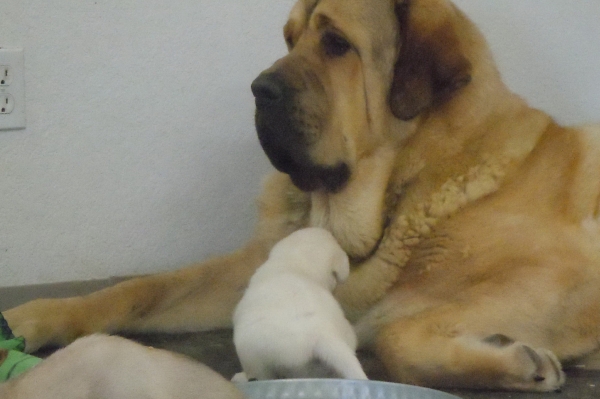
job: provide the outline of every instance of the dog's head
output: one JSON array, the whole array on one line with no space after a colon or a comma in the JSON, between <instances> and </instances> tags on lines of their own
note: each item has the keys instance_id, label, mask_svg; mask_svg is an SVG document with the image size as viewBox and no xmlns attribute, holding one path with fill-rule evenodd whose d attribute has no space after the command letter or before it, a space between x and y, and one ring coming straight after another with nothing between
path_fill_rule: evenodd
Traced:
<instances>
[{"instance_id":1,"label":"dog's head","mask_svg":"<svg viewBox=\"0 0 600 399\"><path fill-rule=\"evenodd\" d=\"M322 286L332 290L349 276L350 270L349 260L347 255L330 232L323 229L314 228L306 228L296 231L277 243L273 248L269 257L269 266L280 270L292 271L306 276Z\"/></svg>"},{"instance_id":2,"label":"dog's head","mask_svg":"<svg viewBox=\"0 0 600 399\"><path fill-rule=\"evenodd\" d=\"M471 64L463 52L457 28L464 18L454 6L444 0L298 0L283 31L290 52L260 75L251 86L256 99L256 125L260 143L273 165L279 170L289 175L296 186L305 191L323 190L329 192L341 191L352 176L353 171L359 161L383 146L396 145L409 134L409 124L402 124L443 105L471 80Z\"/></svg>"}]
</instances>

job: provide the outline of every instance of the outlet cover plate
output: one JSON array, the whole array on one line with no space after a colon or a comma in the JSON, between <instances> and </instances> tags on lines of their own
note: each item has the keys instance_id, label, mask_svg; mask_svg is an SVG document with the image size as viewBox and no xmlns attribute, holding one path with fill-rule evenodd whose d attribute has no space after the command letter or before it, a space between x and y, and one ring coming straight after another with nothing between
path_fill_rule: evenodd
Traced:
<instances>
[{"instance_id":1,"label":"outlet cover plate","mask_svg":"<svg viewBox=\"0 0 600 399\"><path fill-rule=\"evenodd\" d=\"M0 47L0 70L4 76L0 77L0 98L10 99L11 106L6 108L10 113L0 113L0 131L5 130L11 130L24 129L26 125L24 67L24 56L22 48L4 48Z\"/></svg>"}]
</instances>

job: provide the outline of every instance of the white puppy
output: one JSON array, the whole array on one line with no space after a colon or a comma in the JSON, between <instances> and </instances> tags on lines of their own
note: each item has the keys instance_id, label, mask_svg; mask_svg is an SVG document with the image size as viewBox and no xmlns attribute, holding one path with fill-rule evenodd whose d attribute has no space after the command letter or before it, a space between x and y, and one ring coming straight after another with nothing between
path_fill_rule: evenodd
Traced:
<instances>
[{"instance_id":1,"label":"white puppy","mask_svg":"<svg viewBox=\"0 0 600 399\"><path fill-rule=\"evenodd\" d=\"M13 380L0 384L0 399L7 399L184 399L244 399L243 394L230 382L209 368L184 356L162 350L149 348L120 337L101 335L94 335L80 339L63 349L58 351L32 369Z\"/></svg>"},{"instance_id":2,"label":"white puppy","mask_svg":"<svg viewBox=\"0 0 600 399\"><path fill-rule=\"evenodd\" d=\"M321 228L306 228L293 233L274 246L267 261L253 275L242 299L235 310L233 319L234 329L234 343L244 371L234 376L234 382L249 379L303 378L320 377L338 377L352 379L367 379L355 354L357 342L355 331L345 317L340 306L331 293L338 284L349 276L349 264L348 257L331 234Z\"/></svg>"}]
</instances>

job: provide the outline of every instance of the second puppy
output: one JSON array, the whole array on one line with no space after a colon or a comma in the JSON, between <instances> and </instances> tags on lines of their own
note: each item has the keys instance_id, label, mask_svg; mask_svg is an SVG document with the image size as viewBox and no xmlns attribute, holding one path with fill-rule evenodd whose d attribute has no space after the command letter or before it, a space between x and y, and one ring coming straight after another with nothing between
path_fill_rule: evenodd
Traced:
<instances>
[{"instance_id":1,"label":"second puppy","mask_svg":"<svg viewBox=\"0 0 600 399\"><path fill-rule=\"evenodd\" d=\"M331 233L319 228L306 228L293 233L274 246L267 260L254 274L244 295L234 312L234 342L244 372L236 375L233 380L332 377L352 379L367 379L355 354L357 343L356 334L344 315L340 306L331 293L337 285L349 276L349 259Z\"/></svg>"},{"instance_id":2,"label":"second puppy","mask_svg":"<svg viewBox=\"0 0 600 399\"><path fill-rule=\"evenodd\" d=\"M206 366L184 356L160 349L149 348L124 338L97 334L78 339L68 346L56 352L36 366L12 380L0 384L0 399L192 399L246 399L241 391L220 375Z\"/></svg>"}]
</instances>

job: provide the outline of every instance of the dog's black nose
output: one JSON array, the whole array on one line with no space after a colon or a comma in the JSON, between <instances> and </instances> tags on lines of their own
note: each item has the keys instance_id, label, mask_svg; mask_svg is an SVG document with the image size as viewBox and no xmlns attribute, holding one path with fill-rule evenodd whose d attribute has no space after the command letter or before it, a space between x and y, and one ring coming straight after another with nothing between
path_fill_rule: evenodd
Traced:
<instances>
[{"instance_id":1,"label":"dog's black nose","mask_svg":"<svg viewBox=\"0 0 600 399\"><path fill-rule=\"evenodd\" d=\"M274 73L263 73L256 78L251 85L252 92L256 100L266 104L272 104L278 102L283 96L283 83Z\"/></svg>"}]
</instances>

